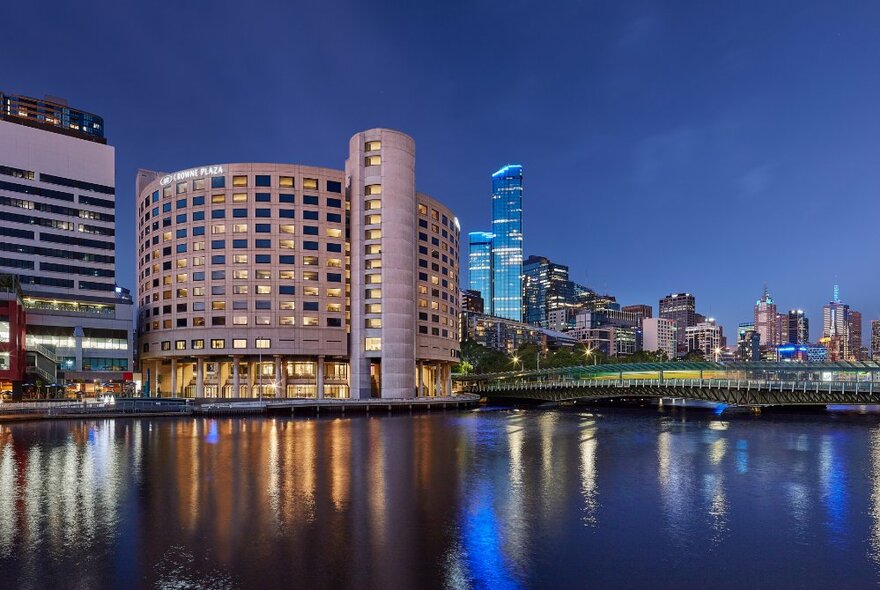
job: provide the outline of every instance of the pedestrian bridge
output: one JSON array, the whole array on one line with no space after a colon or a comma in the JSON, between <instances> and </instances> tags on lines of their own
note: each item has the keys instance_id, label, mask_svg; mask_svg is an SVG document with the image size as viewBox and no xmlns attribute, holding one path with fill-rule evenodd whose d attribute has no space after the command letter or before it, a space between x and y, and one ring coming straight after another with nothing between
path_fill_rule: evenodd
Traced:
<instances>
[{"instance_id":1,"label":"pedestrian bridge","mask_svg":"<svg viewBox=\"0 0 880 590\"><path fill-rule=\"evenodd\" d=\"M456 378L457 387L462 391L478 394L485 397L559 402L577 400L657 398L676 398L739 406L856 405L880 404L880 364L871 362L833 363L701 363L672 362L585 366L554 369L460 376Z\"/></svg>"}]
</instances>

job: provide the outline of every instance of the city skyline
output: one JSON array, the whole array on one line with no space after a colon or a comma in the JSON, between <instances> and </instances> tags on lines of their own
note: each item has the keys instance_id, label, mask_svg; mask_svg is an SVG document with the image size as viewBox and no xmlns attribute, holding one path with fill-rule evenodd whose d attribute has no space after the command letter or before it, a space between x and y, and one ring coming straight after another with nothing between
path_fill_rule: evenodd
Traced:
<instances>
[{"instance_id":1,"label":"city skyline","mask_svg":"<svg viewBox=\"0 0 880 590\"><path fill-rule=\"evenodd\" d=\"M860 252L859 240L871 230L869 215L846 216L850 227L836 236L840 246L832 251L824 239L827 204L869 210L880 179L870 159L878 124L870 114L880 92L878 82L860 75L876 41L868 24L878 15L876 6L842 14L829 7L806 6L760 13L768 32L745 40L738 31L759 14L755 5L737 8L690 6L688 22L679 23L676 14L614 7L598 15L591 7L567 8L566 19L539 9L528 22L486 7L471 8L462 46L442 55L429 47L446 21L415 6L388 20L363 8L306 7L290 15L285 7L259 13L203 12L198 7L156 8L151 39L138 32L137 18L98 2L93 18L106 35L87 40L68 28L67 15L39 6L33 16L10 14L3 28L9 43L8 58L21 66L0 78L3 90L35 96L56 95L105 119L107 136L118 149L119 284L134 286L134 186L128 181L138 166L167 171L219 162L262 161L332 165L342 155L333 138L378 124L420 137L422 188L460 212L463 233L485 228L487 190L485 176L502 161L517 161L529 169L524 254L541 254L571 267L571 280L619 296L622 303L659 300L664 294L685 291L697 294L702 311L730 330L752 316L749 306L766 281L781 309L802 308L810 318L819 318L831 283L841 283L847 303L864 314L865 325L880 314L875 298L880 279L867 271L874 258L840 257L838 251ZM355 42L341 33L338 48L325 45L312 56L294 50L320 38L306 23L337 20L344 34L366 23L385 33L407 30L397 44L381 43L376 50L389 65L373 84L416 90L367 93L354 103L335 96L341 88L372 87L363 73L343 65ZM758 207L771 217L785 215L807 235L788 254L762 240L742 239ZM203 50L212 32L234 25L244 34L268 39L258 47ZM180 108L180 99L156 90L172 83L211 90L218 80L235 89L229 93L207 93L191 108ZM523 43L502 60L490 47L499 27L483 26L496 17L522 34ZM75 62L96 64L94 76L41 68L61 43ZM275 74L292 61L306 75L330 72L323 87L300 86ZM534 24L562 26L557 43L546 48L530 30ZM426 63L461 69L460 82L434 82ZM707 248L692 246L692 229L708 223L719 239ZM197 18L204 26L179 39L173 22ZM689 21L711 21L718 35L707 41ZM173 47L155 52L152 36L175 39ZM470 29L489 32L486 44L468 39ZM413 48L412 57L398 60L392 48ZM567 78L575 64L584 64L583 77ZM27 44L37 31L53 43ZM511 82L502 96L495 91L502 80ZM533 64L559 62L537 71ZM236 83L253 78L266 84Z\"/></svg>"}]
</instances>

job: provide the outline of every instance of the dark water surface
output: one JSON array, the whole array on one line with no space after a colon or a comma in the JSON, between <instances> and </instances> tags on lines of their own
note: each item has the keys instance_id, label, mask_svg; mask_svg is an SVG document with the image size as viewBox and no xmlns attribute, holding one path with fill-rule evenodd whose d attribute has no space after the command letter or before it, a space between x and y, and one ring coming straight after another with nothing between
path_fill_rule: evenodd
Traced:
<instances>
[{"instance_id":1,"label":"dark water surface","mask_svg":"<svg viewBox=\"0 0 880 590\"><path fill-rule=\"evenodd\" d=\"M819 416L720 419L710 414L596 409L592 411L495 411L372 417L89 420L0 425L0 587L22 589L71 588L478 588L767 587L852 588L877 587L880 574L880 419Z\"/></svg>"}]
</instances>

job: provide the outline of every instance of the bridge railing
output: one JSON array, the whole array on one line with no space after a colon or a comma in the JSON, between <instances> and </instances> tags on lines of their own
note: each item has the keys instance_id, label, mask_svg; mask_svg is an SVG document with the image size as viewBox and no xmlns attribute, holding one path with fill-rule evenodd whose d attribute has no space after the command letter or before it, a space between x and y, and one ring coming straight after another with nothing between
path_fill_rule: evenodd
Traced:
<instances>
[{"instance_id":1,"label":"bridge railing","mask_svg":"<svg viewBox=\"0 0 880 590\"><path fill-rule=\"evenodd\" d=\"M624 388L629 389L642 387L679 388L740 389L770 391L793 392L863 393L874 394L874 381L790 381L772 380L692 379L627 379L605 380L593 379L575 380L571 379L547 381L504 381L497 383L479 383L465 390L474 393L490 393L512 391L540 391L564 389L609 389ZM880 384L876 389L880 394Z\"/></svg>"}]
</instances>

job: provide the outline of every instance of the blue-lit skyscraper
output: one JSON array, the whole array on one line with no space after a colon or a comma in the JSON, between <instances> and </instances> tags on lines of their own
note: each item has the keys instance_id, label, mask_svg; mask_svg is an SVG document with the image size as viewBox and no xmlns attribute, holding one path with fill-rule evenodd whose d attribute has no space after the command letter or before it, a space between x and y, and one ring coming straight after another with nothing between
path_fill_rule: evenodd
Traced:
<instances>
[{"instance_id":1,"label":"blue-lit skyscraper","mask_svg":"<svg viewBox=\"0 0 880 590\"><path fill-rule=\"evenodd\" d=\"M521 165L512 164L503 167L492 175L492 232L494 236L492 240L492 272L491 298L485 301L490 302L490 314L522 322L522 263L523 259L522 226L523 173Z\"/></svg>"},{"instance_id":2,"label":"blue-lit skyscraper","mask_svg":"<svg viewBox=\"0 0 880 590\"><path fill-rule=\"evenodd\" d=\"M469 232L468 271L468 288L475 291L479 291L484 302L486 312L491 314L492 286L492 242L493 234L489 232L478 232Z\"/></svg>"}]
</instances>

